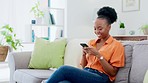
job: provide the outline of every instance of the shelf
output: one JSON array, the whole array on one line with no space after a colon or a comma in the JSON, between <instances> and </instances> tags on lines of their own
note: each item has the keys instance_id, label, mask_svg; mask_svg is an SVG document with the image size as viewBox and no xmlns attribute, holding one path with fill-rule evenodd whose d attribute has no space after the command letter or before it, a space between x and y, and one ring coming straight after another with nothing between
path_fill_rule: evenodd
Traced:
<instances>
[{"instance_id":1,"label":"shelf","mask_svg":"<svg viewBox=\"0 0 148 83\"><path fill-rule=\"evenodd\" d=\"M63 11L65 9L61 8L52 8L50 6L48 10L50 11L51 10L62 10Z\"/></svg>"},{"instance_id":2,"label":"shelf","mask_svg":"<svg viewBox=\"0 0 148 83\"><path fill-rule=\"evenodd\" d=\"M58 38L63 37L64 37L64 30L65 26L64 25L65 21L64 16L65 16L64 11L64 9L58 8L48 8L46 11L44 18L44 21L46 21L42 24L32 24L30 25L32 32L32 42L34 42L35 38L38 37L46 39L52 41Z\"/></svg>"},{"instance_id":3,"label":"shelf","mask_svg":"<svg viewBox=\"0 0 148 83\"><path fill-rule=\"evenodd\" d=\"M115 36L116 35L112 36L117 40L124 41L137 41L148 40L148 35L117 35Z\"/></svg>"},{"instance_id":4,"label":"shelf","mask_svg":"<svg viewBox=\"0 0 148 83\"><path fill-rule=\"evenodd\" d=\"M56 27L65 27L62 25L56 25L44 24L31 24L32 28L34 26L48 26L51 27L49 26L53 27L51 26Z\"/></svg>"}]
</instances>

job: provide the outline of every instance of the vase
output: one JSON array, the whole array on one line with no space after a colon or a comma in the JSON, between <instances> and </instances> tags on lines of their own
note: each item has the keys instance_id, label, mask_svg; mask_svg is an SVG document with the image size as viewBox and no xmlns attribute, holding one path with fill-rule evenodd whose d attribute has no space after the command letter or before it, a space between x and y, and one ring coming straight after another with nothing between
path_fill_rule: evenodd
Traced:
<instances>
[{"instance_id":1,"label":"vase","mask_svg":"<svg viewBox=\"0 0 148 83\"><path fill-rule=\"evenodd\" d=\"M125 28L119 28L118 31L118 35L125 35L126 33L126 32Z\"/></svg>"},{"instance_id":2,"label":"vase","mask_svg":"<svg viewBox=\"0 0 148 83\"><path fill-rule=\"evenodd\" d=\"M42 17L38 17L37 19L36 17L36 24L42 24Z\"/></svg>"},{"instance_id":3,"label":"vase","mask_svg":"<svg viewBox=\"0 0 148 83\"><path fill-rule=\"evenodd\" d=\"M148 28L144 28L143 31L144 35L148 35Z\"/></svg>"}]
</instances>

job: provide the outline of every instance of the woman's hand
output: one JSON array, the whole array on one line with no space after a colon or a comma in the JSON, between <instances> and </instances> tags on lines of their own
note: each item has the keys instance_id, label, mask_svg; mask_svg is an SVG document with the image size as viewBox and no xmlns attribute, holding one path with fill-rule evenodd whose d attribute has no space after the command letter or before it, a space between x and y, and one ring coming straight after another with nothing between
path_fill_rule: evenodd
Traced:
<instances>
[{"instance_id":1,"label":"woman's hand","mask_svg":"<svg viewBox=\"0 0 148 83\"><path fill-rule=\"evenodd\" d=\"M87 54L85 50L84 51L84 47L83 49L82 52L83 50L83 55L86 55Z\"/></svg>"},{"instance_id":2,"label":"woman's hand","mask_svg":"<svg viewBox=\"0 0 148 83\"><path fill-rule=\"evenodd\" d=\"M85 53L89 53L87 54L93 55L99 57L100 57L100 55L98 51L93 47L84 47L83 49Z\"/></svg>"},{"instance_id":3,"label":"woman's hand","mask_svg":"<svg viewBox=\"0 0 148 83\"><path fill-rule=\"evenodd\" d=\"M80 65L82 66L83 69L87 64L86 53L86 52L83 47L83 52L81 61Z\"/></svg>"}]
</instances>

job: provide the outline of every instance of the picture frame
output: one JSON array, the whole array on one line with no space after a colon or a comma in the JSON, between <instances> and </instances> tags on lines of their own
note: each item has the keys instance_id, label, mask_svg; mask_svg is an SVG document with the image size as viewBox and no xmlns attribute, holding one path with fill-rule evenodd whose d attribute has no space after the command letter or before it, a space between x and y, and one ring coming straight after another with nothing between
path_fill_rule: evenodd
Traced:
<instances>
[{"instance_id":1,"label":"picture frame","mask_svg":"<svg viewBox=\"0 0 148 83\"><path fill-rule=\"evenodd\" d=\"M122 11L124 12L135 11L139 11L140 9L140 0L122 0Z\"/></svg>"}]
</instances>

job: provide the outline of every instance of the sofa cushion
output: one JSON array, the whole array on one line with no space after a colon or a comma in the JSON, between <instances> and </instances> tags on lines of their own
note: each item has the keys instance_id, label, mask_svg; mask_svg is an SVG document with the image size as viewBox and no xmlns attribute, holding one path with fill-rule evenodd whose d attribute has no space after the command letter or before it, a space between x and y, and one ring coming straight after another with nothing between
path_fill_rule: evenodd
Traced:
<instances>
[{"instance_id":1,"label":"sofa cushion","mask_svg":"<svg viewBox=\"0 0 148 83\"><path fill-rule=\"evenodd\" d=\"M64 57L66 42L67 44L66 39L59 39L53 42L50 42L50 41L39 38L37 38L35 42L34 48L34 52L33 50L31 58L29 65L29 68L33 68L44 69L52 68L56 68L62 65L63 65L64 61Z\"/></svg>"},{"instance_id":2,"label":"sofa cushion","mask_svg":"<svg viewBox=\"0 0 148 83\"><path fill-rule=\"evenodd\" d=\"M50 70L45 70L31 69L19 69L15 71L14 74L14 78L13 79L19 83L19 82L22 83L41 83L42 81L43 80L44 80L50 77L51 75L54 71Z\"/></svg>"},{"instance_id":3,"label":"sofa cushion","mask_svg":"<svg viewBox=\"0 0 148 83\"><path fill-rule=\"evenodd\" d=\"M135 44L133 48L133 57L131 70L130 77L130 83L143 83L144 76L148 68L148 40L143 40L145 41L140 41Z\"/></svg>"},{"instance_id":4,"label":"sofa cushion","mask_svg":"<svg viewBox=\"0 0 148 83\"><path fill-rule=\"evenodd\" d=\"M64 58L64 65L68 65L80 68L80 61L82 54L82 46L80 46L81 41L82 42L89 43L87 42L91 39L72 39L74 40L70 40L67 44Z\"/></svg>"},{"instance_id":5,"label":"sofa cushion","mask_svg":"<svg viewBox=\"0 0 148 83\"><path fill-rule=\"evenodd\" d=\"M116 76L115 82L113 83L128 83L130 70L132 65L131 61L132 63L132 57L133 47L134 43L126 42L127 43L123 43L125 50L125 66L122 68L120 68Z\"/></svg>"}]
</instances>

